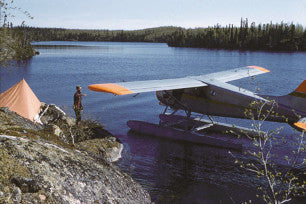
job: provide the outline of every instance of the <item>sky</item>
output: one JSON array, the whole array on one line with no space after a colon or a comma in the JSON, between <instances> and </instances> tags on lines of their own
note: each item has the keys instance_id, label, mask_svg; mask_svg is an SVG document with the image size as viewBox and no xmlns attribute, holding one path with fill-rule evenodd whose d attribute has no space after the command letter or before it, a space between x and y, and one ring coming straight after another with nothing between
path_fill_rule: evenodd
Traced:
<instances>
[{"instance_id":1,"label":"sky","mask_svg":"<svg viewBox=\"0 0 306 204\"><path fill-rule=\"evenodd\" d=\"M14 5L28 11L34 19L32 20L26 17L16 10L14 12L15 18L11 20L14 25L20 25L23 20L27 26L84 29L132 30L164 26L178 26L186 28L190 28L214 26L218 23L222 26L233 24L239 27L241 18L248 18L249 22L255 22L256 24L273 22L278 23L282 22L287 23L301 24L306 28L306 0L14 0Z\"/></svg>"}]
</instances>

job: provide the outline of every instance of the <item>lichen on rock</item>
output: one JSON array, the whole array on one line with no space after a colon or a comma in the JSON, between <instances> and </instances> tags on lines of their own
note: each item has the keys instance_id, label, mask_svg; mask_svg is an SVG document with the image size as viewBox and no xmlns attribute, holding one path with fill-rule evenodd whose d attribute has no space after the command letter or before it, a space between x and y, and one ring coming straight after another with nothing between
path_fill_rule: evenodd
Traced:
<instances>
[{"instance_id":1,"label":"lichen on rock","mask_svg":"<svg viewBox=\"0 0 306 204\"><path fill-rule=\"evenodd\" d=\"M88 155L76 150L64 149L55 145L49 145L43 141L30 139L30 140L9 136L0 136L1 140L0 145L0 149L9 151L11 157L19 162L22 167L26 169L27 174L14 176L13 183L20 183L13 187L11 195L15 192L16 196L21 196L22 201L27 195L23 191L19 192L15 187L22 188L22 183L28 183L24 187L28 193L30 188L37 198L41 194L47 197L51 197L54 202L63 203L95 203L93 202L102 203L106 202L111 203L150 203L150 196L135 182L127 175L123 173L116 167L105 161L96 159ZM24 182L29 180L32 182Z\"/></svg>"},{"instance_id":2,"label":"lichen on rock","mask_svg":"<svg viewBox=\"0 0 306 204\"><path fill-rule=\"evenodd\" d=\"M76 144L77 149L79 149L85 151L94 157L99 158L105 159L110 162L114 162L118 160L121 156L122 148L123 150L123 145L120 143L116 142L116 138L114 137L105 137L107 138L98 139L94 139L83 141L79 143Z\"/></svg>"},{"instance_id":3,"label":"lichen on rock","mask_svg":"<svg viewBox=\"0 0 306 204\"><path fill-rule=\"evenodd\" d=\"M41 120L43 124L34 124L30 121L21 117L5 108L0 108L0 203L151 203L150 196L140 185L133 181L131 177L124 173L112 163L120 158L123 146L121 142L99 124L93 120L82 121L79 126L75 126L74 119L67 116L64 112L54 105L49 106L45 104L42 108L45 113ZM48 106L48 110L44 109Z\"/></svg>"}]
</instances>

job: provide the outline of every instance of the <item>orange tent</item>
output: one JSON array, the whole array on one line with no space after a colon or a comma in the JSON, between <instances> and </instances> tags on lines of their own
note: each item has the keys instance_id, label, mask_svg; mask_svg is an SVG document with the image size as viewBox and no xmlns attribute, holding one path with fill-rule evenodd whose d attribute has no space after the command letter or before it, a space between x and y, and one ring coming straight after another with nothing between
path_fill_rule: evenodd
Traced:
<instances>
[{"instance_id":1,"label":"orange tent","mask_svg":"<svg viewBox=\"0 0 306 204\"><path fill-rule=\"evenodd\" d=\"M27 83L23 78L21 81L6 91L1 94L0 95L0 107L8 107L10 110L15 112L21 116L28 119L34 122L34 118L39 114L41 103Z\"/></svg>"}]
</instances>

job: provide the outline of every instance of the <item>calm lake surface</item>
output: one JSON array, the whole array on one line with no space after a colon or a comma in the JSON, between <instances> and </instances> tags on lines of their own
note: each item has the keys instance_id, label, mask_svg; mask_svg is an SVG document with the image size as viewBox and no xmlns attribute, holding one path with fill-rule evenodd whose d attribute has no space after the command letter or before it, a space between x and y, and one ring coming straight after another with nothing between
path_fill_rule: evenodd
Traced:
<instances>
[{"instance_id":1,"label":"calm lake surface","mask_svg":"<svg viewBox=\"0 0 306 204\"><path fill-rule=\"evenodd\" d=\"M72 103L76 85L81 85L87 96L83 98L84 116L95 119L104 124L106 128L120 139L124 143L123 157L118 163L121 169L130 175L144 187L148 190L154 202L159 203L238 203L252 199L256 201L254 186L257 182L250 173L245 172L235 166L233 157L228 154L228 150L210 147L203 145L190 144L131 133L126 125L127 120L139 120L157 123L159 114L163 111L163 107L159 106L154 93L146 93L135 96L114 96L110 94L88 91L87 86L94 83L105 83L140 80L163 79L197 75L215 72L250 65L262 66L270 70L270 73L257 76L254 82L249 79L238 80L230 83L254 91L258 83L262 94L279 95L285 95L296 89L301 82L306 79L306 53L247 52L185 48L170 48L166 44L152 43L86 42L40 42L33 45L41 45L36 48L41 54L27 61L13 63L8 67L0 69L0 92L4 91L24 78L42 102L58 104L69 114L73 116ZM282 123L284 130L283 135L292 134L292 128ZM268 123L267 128L277 128L280 124ZM243 120L237 120L238 125L245 125L250 124ZM278 151L282 154L287 148L280 147Z\"/></svg>"}]
</instances>

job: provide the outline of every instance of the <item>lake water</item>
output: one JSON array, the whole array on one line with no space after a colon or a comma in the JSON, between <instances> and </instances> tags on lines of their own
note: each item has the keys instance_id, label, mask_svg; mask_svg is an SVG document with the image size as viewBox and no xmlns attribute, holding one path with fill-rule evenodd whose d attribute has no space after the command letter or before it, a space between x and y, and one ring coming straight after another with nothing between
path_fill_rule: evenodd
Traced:
<instances>
[{"instance_id":1,"label":"lake water","mask_svg":"<svg viewBox=\"0 0 306 204\"><path fill-rule=\"evenodd\" d=\"M89 91L86 87L94 83L106 83L126 81L172 78L205 74L250 65L262 66L272 71L267 74L256 76L256 84L248 79L243 79L231 83L253 91L258 83L262 94L284 95L294 90L306 77L306 53L302 53L231 51L188 48L172 48L160 43L132 43L110 42L41 42L32 44L49 45L36 47L40 54L27 61L13 63L9 66L0 69L0 92L4 91L24 77L40 100L47 103L54 103L62 107L68 114L73 115L72 104L76 85L81 85L87 96L83 98L84 116L98 120L102 124L122 141L124 145L123 156L118 164L122 170L129 174L145 188L150 192L153 202L160 203L240 203L251 199L256 201L255 192L251 184L258 182L248 173L243 171L233 164L234 160L225 149L215 148L206 146L173 141L130 133L125 123L129 120L139 120L157 123L159 114L163 111L163 107L159 106L154 93L146 93L135 96L114 96L110 94ZM284 124L285 128L285 134L291 133L291 128ZM238 120L238 124L249 124L244 121ZM278 124L268 123L273 128Z\"/></svg>"}]
</instances>

